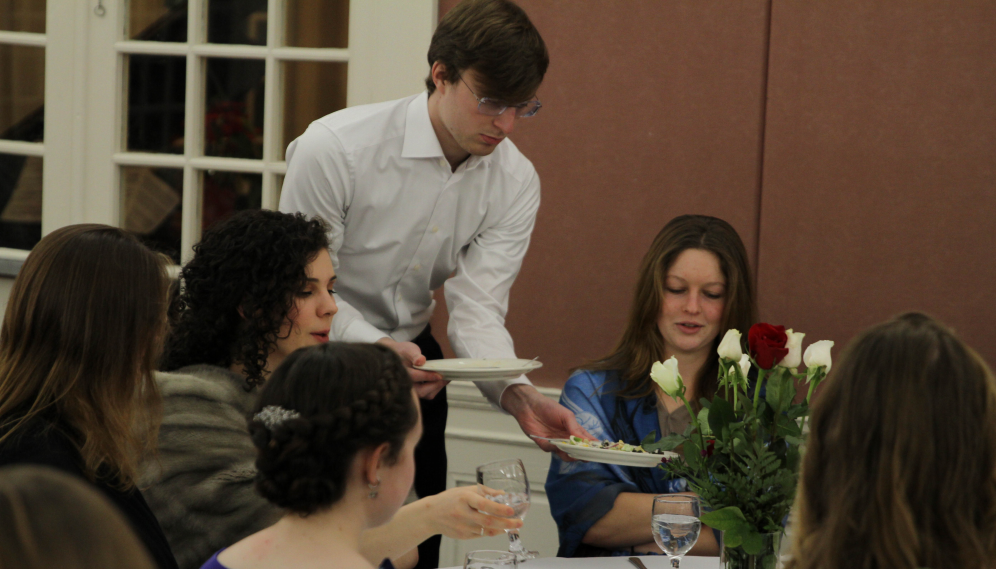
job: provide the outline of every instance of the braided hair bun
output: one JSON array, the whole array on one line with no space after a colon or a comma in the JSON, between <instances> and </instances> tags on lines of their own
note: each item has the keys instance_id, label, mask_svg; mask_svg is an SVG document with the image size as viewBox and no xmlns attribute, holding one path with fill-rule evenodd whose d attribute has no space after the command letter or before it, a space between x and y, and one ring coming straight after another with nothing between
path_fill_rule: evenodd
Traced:
<instances>
[{"instance_id":1,"label":"braided hair bun","mask_svg":"<svg viewBox=\"0 0 996 569\"><path fill-rule=\"evenodd\" d=\"M258 492L271 503L298 514L307 515L330 506L342 498L350 465L359 450L388 443L387 462L396 461L406 438L416 424L418 413L411 391L413 384L399 357L391 350L380 345L332 342L295 351L275 371L263 387L249 423L249 432L258 451L256 485Z\"/></svg>"}]
</instances>

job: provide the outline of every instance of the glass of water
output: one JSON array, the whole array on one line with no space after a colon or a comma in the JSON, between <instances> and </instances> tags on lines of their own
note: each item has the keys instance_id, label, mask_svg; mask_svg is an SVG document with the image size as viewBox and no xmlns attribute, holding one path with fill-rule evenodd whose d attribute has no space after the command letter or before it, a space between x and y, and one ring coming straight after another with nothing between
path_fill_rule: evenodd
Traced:
<instances>
[{"instance_id":1,"label":"glass of water","mask_svg":"<svg viewBox=\"0 0 996 569\"><path fill-rule=\"evenodd\" d=\"M498 551L479 550L468 552L465 558L464 569L514 569L517 565L517 558L513 553Z\"/></svg>"},{"instance_id":2,"label":"glass of water","mask_svg":"<svg viewBox=\"0 0 996 569\"><path fill-rule=\"evenodd\" d=\"M700 515L700 502L698 496L675 494L655 495L652 512L652 528L655 541L669 558L673 568L678 568L682 557L693 547L699 536L701 528Z\"/></svg>"},{"instance_id":3,"label":"glass of water","mask_svg":"<svg viewBox=\"0 0 996 569\"><path fill-rule=\"evenodd\" d=\"M476 470L477 483L504 492L501 494L488 496L489 500L511 506L514 512L512 517L523 520L528 510L530 503L530 495L529 484L523 464L519 459L509 459L490 463L479 466ZM505 530L509 539L509 551L517 556L518 560L532 559L538 557L538 552L526 550L521 540L517 529Z\"/></svg>"}]
</instances>

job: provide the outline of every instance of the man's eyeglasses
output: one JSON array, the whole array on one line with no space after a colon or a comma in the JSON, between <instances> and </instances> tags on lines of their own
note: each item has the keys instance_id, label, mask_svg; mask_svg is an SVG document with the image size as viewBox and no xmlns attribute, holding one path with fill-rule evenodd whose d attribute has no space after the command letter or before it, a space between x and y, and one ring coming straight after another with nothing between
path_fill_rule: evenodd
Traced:
<instances>
[{"instance_id":1,"label":"man's eyeglasses","mask_svg":"<svg viewBox=\"0 0 996 569\"><path fill-rule=\"evenodd\" d=\"M514 108L515 118L526 118L534 116L542 106L541 102L537 99L535 99L514 105L509 105L487 97L478 97L461 76L460 80L467 86L469 90L478 102L478 113L490 116L500 116L509 108Z\"/></svg>"}]
</instances>

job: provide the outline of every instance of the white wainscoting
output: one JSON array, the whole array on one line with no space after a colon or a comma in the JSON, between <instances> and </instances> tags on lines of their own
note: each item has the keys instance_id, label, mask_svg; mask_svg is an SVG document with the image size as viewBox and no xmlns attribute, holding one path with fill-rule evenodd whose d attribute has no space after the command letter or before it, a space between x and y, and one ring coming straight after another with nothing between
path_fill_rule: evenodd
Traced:
<instances>
[{"instance_id":1,"label":"white wainscoting","mask_svg":"<svg viewBox=\"0 0 996 569\"><path fill-rule=\"evenodd\" d=\"M558 547L558 537L556 525L550 514L550 509L544 487L550 463L550 455L540 449L522 432L514 418L492 407L473 384L468 382L452 382L448 388L449 413L446 432L446 444L448 460L448 487L476 484L475 468L480 464L508 458L518 458L523 461L530 482L531 506L520 533L523 543L530 549L538 551L543 557L555 557ZM443 537L440 555L440 567L462 566L467 551L486 549L507 550L508 541L505 535L463 541ZM556 401L560 398L560 389L539 388L540 392Z\"/></svg>"}]
</instances>

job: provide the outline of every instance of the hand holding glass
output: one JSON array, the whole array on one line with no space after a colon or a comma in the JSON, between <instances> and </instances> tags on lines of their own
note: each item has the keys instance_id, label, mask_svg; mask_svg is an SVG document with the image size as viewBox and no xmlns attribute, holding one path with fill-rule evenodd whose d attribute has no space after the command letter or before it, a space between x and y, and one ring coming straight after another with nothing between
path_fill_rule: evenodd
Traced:
<instances>
[{"instance_id":1,"label":"hand holding glass","mask_svg":"<svg viewBox=\"0 0 996 569\"><path fill-rule=\"evenodd\" d=\"M700 502L698 496L675 494L666 494L655 497L652 512L652 528L655 541L669 558L673 568L679 568L680 560L695 544L699 536L701 528L700 515Z\"/></svg>"},{"instance_id":2,"label":"hand holding glass","mask_svg":"<svg viewBox=\"0 0 996 569\"><path fill-rule=\"evenodd\" d=\"M494 462L479 466L476 470L478 483L496 490L501 490L503 494L487 496L489 500L508 505L515 511L514 517L523 520L529 508L530 500L529 483L521 460L512 459ZM521 560L539 557L536 551L527 551L521 541L517 529L505 530L509 538L509 551L515 554Z\"/></svg>"}]
</instances>

